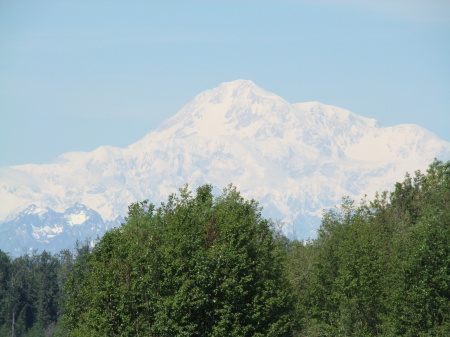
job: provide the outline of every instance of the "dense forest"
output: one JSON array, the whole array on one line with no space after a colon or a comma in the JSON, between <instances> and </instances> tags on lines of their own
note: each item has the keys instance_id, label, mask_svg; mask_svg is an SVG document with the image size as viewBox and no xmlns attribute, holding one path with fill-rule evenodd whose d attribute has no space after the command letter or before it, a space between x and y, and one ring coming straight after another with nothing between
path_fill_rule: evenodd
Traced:
<instances>
[{"instance_id":1,"label":"dense forest","mask_svg":"<svg viewBox=\"0 0 450 337\"><path fill-rule=\"evenodd\" d=\"M434 161L425 173L417 172L395 185L392 192L381 192L372 200L355 201L345 198L341 205L324 213L317 239L306 241L290 240L283 236L272 221L263 217L258 203L253 200L245 200L233 186L226 187L220 196L214 196L210 185L201 186L193 194L186 186L158 207L145 202L131 204L124 224L107 232L93 248L86 244L78 244L74 250L65 250L53 255L46 252L24 255L14 259L0 250L0 336L316 336L450 336L450 162Z\"/></svg>"}]
</instances>

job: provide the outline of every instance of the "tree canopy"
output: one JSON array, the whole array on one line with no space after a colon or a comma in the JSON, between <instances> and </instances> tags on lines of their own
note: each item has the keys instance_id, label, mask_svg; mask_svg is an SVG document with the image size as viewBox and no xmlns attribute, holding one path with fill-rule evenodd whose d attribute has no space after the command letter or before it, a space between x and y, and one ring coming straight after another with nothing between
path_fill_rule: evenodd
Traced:
<instances>
[{"instance_id":1,"label":"tree canopy","mask_svg":"<svg viewBox=\"0 0 450 337\"><path fill-rule=\"evenodd\" d=\"M289 288L282 264L283 252L271 226L271 222L262 217L257 202L243 199L234 187L230 186L218 197L214 197L210 184L198 188L194 197L187 187L180 189L180 194L172 196L158 208L146 202L131 204L125 224L106 233L88 257L86 265L78 268L67 285L68 299L66 303L66 327L70 336L281 336L288 334L290 309Z\"/></svg>"},{"instance_id":2,"label":"tree canopy","mask_svg":"<svg viewBox=\"0 0 450 337\"><path fill-rule=\"evenodd\" d=\"M363 201L361 206L346 198L338 208L326 211L316 240L304 243L294 243L289 258L289 271L297 301L294 321L301 336L349 336L450 336L450 162L444 163L435 161L425 174L418 171L413 178L407 174L404 181L396 184L393 193L384 192L371 201Z\"/></svg>"}]
</instances>

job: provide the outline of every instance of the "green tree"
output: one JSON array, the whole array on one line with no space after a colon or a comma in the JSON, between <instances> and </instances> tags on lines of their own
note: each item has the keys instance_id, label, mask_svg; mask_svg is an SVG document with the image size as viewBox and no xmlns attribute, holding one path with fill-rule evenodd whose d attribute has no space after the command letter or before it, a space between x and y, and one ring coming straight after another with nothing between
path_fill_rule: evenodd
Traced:
<instances>
[{"instance_id":1,"label":"green tree","mask_svg":"<svg viewBox=\"0 0 450 337\"><path fill-rule=\"evenodd\" d=\"M58 311L58 300L59 290L57 273L59 268L59 261L57 257L45 251L44 250L41 254L34 256L32 275L34 282L34 301L33 305L35 312L35 325L41 330L48 331L53 329L57 319Z\"/></svg>"},{"instance_id":2,"label":"green tree","mask_svg":"<svg viewBox=\"0 0 450 337\"><path fill-rule=\"evenodd\" d=\"M390 263L393 267L391 272L387 273L387 278L391 286L387 288L386 300L389 311L385 320L388 331L397 334L407 336L427 335L432 336L448 336L450 332L450 182L450 162L444 163L436 160L429 168L425 175L417 171L414 178L409 177L402 183L398 183L395 190L391 196L391 202L387 207L387 211L392 222L397 226L391 241L392 252Z\"/></svg>"},{"instance_id":3,"label":"green tree","mask_svg":"<svg viewBox=\"0 0 450 337\"><path fill-rule=\"evenodd\" d=\"M87 258L86 268L78 268L67 284L66 325L70 336L133 336L137 335L156 336L283 336L288 334L290 326L289 319L290 310L289 289L283 267L285 251L274 233L271 222L263 218L257 202L244 200L234 187L230 186L218 197L213 196L211 186L207 185L198 188L194 197L187 187L180 189L180 194L169 197L168 201L157 208L145 202L130 205L126 224L107 232Z\"/></svg>"},{"instance_id":4,"label":"green tree","mask_svg":"<svg viewBox=\"0 0 450 337\"><path fill-rule=\"evenodd\" d=\"M416 172L414 176L406 175L405 180L396 184L393 193L383 192L370 202L364 202L359 206L349 199L345 199L342 205L325 213L316 239L306 243L294 242L288 255L289 278L294 290L296 301L294 319L297 334L301 336L376 336L450 336L450 162L435 161L425 173Z\"/></svg>"},{"instance_id":5,"label":"green tree","mask_svg":"<svg viewBox=\"0 0 450 337\"><path fill-rule=\"evenodd\" d=\"M0 250L0 335L6 335L10 331L11 325L11 320L10 303L11 301L9 297L9 282L12 266L11 258L4 252Z\"/></svg>"}]
</instances>

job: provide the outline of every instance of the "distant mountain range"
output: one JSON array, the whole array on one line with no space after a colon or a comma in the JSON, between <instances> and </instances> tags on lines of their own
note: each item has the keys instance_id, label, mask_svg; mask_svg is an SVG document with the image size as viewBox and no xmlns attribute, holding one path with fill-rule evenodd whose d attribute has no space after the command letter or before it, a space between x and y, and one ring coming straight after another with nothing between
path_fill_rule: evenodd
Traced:
<instances>
[{"instance_id":1,"label":"distant mountain range","mask_svg":"<svg viewBox=\"0 0 450 337\"><path fill-rule=\"evenodd\" d=\"M158 205L187 182L192 188L209 183L220 189L233 182L245 197L257 199L264 208L264 215L280 221L284 232L299 238L314 237L319 224L322 210L339 202L343 196L358 198L392 187L395 182L403 179L405 173L427 168L434 158L450 160L450 144L417 125L402 125L380 128L375 120L363 117L344 109L315 102L292 104L246 80L236 80L199 94L176 114L140 140L126 148L103 146L91 152L75 152L62 154L55 162L44 165L25 165L0 168L0 249L21 254L24 248L35 248L55 251L70 246L75 240L102 234L106 229L119 223L130 203L147 199Z\"/></svg>"},{"instance_id":2,"label":"distant mountain range","mask_svg":"<svg viewBox=\"0 0 450 337\"><path fill-rule=\"evenodd\" d=\"M78 239L81 244L89 244L94 245L97 238L104 234L104 232L114 226L119 226L124 219L120 216L114 221L104 221L99 213L81 204L77 203L62 213L59 213L49 208L37 207L35 204L31 205L21 212L11 220L5 222L0 225L0 249L15 255L20 255L26 253L30 253L34 250L42 251L46 250L54 253L66 248L71 249Z\"/></svg>"}]
</instances>

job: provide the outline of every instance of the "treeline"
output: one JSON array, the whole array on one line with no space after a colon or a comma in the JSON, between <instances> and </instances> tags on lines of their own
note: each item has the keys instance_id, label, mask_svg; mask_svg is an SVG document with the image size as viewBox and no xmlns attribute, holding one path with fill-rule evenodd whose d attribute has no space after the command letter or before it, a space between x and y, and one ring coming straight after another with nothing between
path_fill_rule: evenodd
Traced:
<instances>
[{"instance_id":1,"label":"treeline","mask_svg":"<svg viewBox=\"0 0 450 337\"><path fill-rule=\"evenodd\" d=\"M357 202L347 199L338 207L325 213L316 239L309 241L288 240L277 231L270 220L263 218L257 202L243 199L231 185L218 197L213 196L211 185L200 186L194 195L185 187L159 207L144 202L132 204L125 224L106 233L94 248L79 245L74 253L65 250L55 256L45 252L13 259L0 251L0 336L306 336L450 336L450 163L435 161L425 173L417 172L396 185L393 193L383 192L370 201Z\"/></svg>"},{"instance_id":2,"label":"treeline","mask_svg":"<svg viewBox=\"0 0 450 337\"><path fill-rule=\"evenodd\" d=\"M302 336L450 336L450 162L444 163L435 161L424 175L417 171L414 177L407 175L403 183L397 183L392 193L383 193L370 202L363 202L359 205L346 199L340 207L325 214L316 240L306 243L292 242L287 267L295 298L294 329Z\"/></svg>"},{"instance_id":3,"label":"treeline","mask_svg":"<svg viewBox=\"0 0 450 337\"><path fill-rule=\"evenodd\" d=\"M49 336L62 335L60 320L63 314L63 304L67 296L63 289L69 277L73 273L75 265L85 265L85 257L91 250L89 244L77 244L74 252L65 249L58 254L53 255L47 252L27 254L13 259L0 249L0 336L45 337Z\"/></svg>"}]
</instances>

